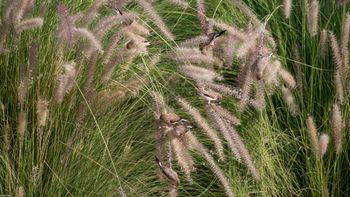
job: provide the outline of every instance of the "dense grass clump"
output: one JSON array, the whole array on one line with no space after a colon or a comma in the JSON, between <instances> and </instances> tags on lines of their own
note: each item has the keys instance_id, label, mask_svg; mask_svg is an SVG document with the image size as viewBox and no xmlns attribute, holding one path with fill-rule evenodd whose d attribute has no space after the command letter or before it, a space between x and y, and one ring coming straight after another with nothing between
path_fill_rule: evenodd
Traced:
<instances>
[{"instance_id":1,"label":"dense grass clump","mask_svg":"<svg viewBox=\"0 0 350 197\"><path fill-rule=\"evenodd\" d=\"M350 88L349 51L350 15L348 1L290 0L198 0L194 1L180 0L102 0L80 1L5 0L0 2L1 17L0 28L0 195L21 196L234 196L350 196L349 171L350 108L349 101Z\"/></svg>"}]
</instances>

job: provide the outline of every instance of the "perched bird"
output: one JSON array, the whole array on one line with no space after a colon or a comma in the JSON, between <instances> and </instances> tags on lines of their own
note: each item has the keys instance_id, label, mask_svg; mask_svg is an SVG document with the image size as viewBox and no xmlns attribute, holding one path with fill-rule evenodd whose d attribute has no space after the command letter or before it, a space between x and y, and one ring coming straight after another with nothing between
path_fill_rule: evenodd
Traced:
<instances>
[{"instance_id":1,"label":"perched bird","mask_svg":"<svg viewBox=\"0 0 350 197\"><path fill-rule=\"evenodd\" d=\"M163 174L168 178L171 183L177 186L178 184L179 186L180 181L176 172L172 169L168 167L162 165L162 164L158 158L159 157L155 156L155 160Z\"/></svg>"},{"instance_id":2,"label":"perched bird","mask_svg":"<svg viewBox=\"0 0 350 197\"><path fill-rule=\"evenodd\" d=\"M177 122L174 126L174 131L176 136L181 136L188 132L189 130L193 128L193 126L185 119L181 119L181 120Z\"/></svg>"},{"instance_id":3,"label":"perched bird","mask_svg":"<svg viewBox=\"0 0 350 197\"><path fill-rule=\"evenodd\" d=\"M261 53L259 54L255 63L256 75L256 79L259 80L262 78L263 74L264 71L266 66L268 66L269 63L272 57L273 53L272 52L263 54Z\"/></svg>"},{"instance_id":4,"label":"perched bird","mask_svg":"<svg viewBox=\"0 0 350 197\"><path fill-rule=\"evenodd\" d=\"M208 101L208 105L209 104L214 101L214 102L219 101L222 99L222 95L221 94L214 91L210 89L203 86L199 88L200 92L200 94Z\"/></svg>"},{"instance_id":5,"label":"perched bird","mask_svg":"<svg viewBox=\"0 0 350 197\"><path fill-rule=\"evenodd\" d=\"M207 42L211 43L212 42L217 38L223 35L226 31L227 30L224 30L218 33L214 33L216 32L208 34L208 38Z\"/></svg>"},{"instance_id":6,"label":"perched bird","mask_svg":"<svg viewBox=\"0 0 350 197\"><path fill-rule=\"evenodd\" d=\"M114 9L117 14L122 15L123 15L123 12L119 9L121 8L115 7Z\"/></svg>"},{"instance_id":7,"label":"perched bird","mask_svg":"<svg viewBox=\"0 0 350 197\"><path fill-rule=\"evenodd\" d=\"M176 124L174 131L176 136L181 136L186 133L188 132L188 128L185 126L181 124L177 125Z\"/></svg>"},{"instance_id":8,"label":"perched bird","mask_svg":"<svg viewBox=\"0 0 350 197\"><path fill-rule=\"evenodd\" d=\"M211 33L207 35L208 39L203 42L199 44L199 48L202 53L203 54L207 54L207 50L208 51L214 46L214 42L216 38L220 37L222 35L227 31L225 30L222 31L218 33Z\"/></svg>"},{"instance_id":9,"label":"perched bird","mask_svg":"<svg viewBox=\"0 0 350 197\"><path fill-rule=\"evenodd\" d=\"M109 3L113 10L114 10L118 13L117 14L123 15L123 13L122 9L126 3L127 4L130 1L128 0L110 0Z\"/></svg>"},{"instance_id":10,"label":"perched bird","mask_svg":"<svg viewBox=\"0 0 350 197\"><path fill-rule=\"evenodd\" d=\"M160 115L160 119L164 122L168 124L172 124L177 122L181 120L180 116L176 115L178 114L172 113L165 113L167 114L162 114Z\"/></svg>"}]
</instances>

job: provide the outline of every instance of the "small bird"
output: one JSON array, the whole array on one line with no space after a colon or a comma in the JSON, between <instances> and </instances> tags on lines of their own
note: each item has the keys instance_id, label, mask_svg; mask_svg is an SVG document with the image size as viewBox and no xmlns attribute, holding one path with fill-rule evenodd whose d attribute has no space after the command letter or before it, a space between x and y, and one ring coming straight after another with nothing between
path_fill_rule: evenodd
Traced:
<instances>
[{"instance_id":1,"label":"small bird","mask_svg":"<svg viewBox=\"0 0 350 197\"><path fill-rule=\"evenodd\" d=\"M209 51L209 49L207 49L213 47L215 39L219 37L225 33L227 31L225 30L224 30L218 33L211 33L207 35L208 39L203 42L199 44L199 48L201 52L205 55L206 55L206 51Z\"/></svg>"},{"instance_id":2,"label":"small bird","mask_svg":"<svg viewBox=\"0 0 350 197\"><path fill-rule=\"evenodd\" d=\"M176 115L178 114L172 113L168 113L164 114L161 114L160 119L166 123L168 124L172 124L177 122L181 120L180 116Z\"/></svg>"},{"instance_id":3,"label":"small bird","mask_svg":"<svg viewBox=\"0 0 350 197\"><path fill-rule=\"evenodd\" d=\"M123 15L123 13L122 9L124 6L128 1L129 0L110 0L109 3L109 4L112 8L113 10L117 12L117 14Z\"/></svg>"},{"instance_id":4,"label":"small bird","mask_svg":"<svg viewBox=\"0 0 350 197\"><path fill-rule=\"evenodd\" d=\"M122 15L123 15L123 12L117 7L114 8L114 9L117 14Z\"/></svg>"},{"instance_id":5,"label":"small bird","mask_svg":"<svg viewBox=\"0 0 350 197\"><path fill-rule=\"evenodd\" d=\"M187 133L187 132L193 127L182 124L178 124L177 126L176 124L174 131L176 136L181 136Z\"/></svg>"},{"instance_id":6,"label":"small bird","mask_svg":"<svg viewBox=\"0 0 350 197\"><path fill-rule=\"evenodd\" d=\"M217 38L223 35L226 31L227 30L224 30L218 33L214 33L216 32L208 34L208 41L211 42L215 40Z\"/></svg>"},{"instance_id":7,"label":"small bird","mask_svg":"<svg viewBox=\"0 0 350 197\"><path fill-rule=\"evenodd\" d=\"M205 87L200 87L200 94L208 101L208 105L209 104L214 101L215 102L221 100L222 96L221 94L214 91Z\"/></svg>"},{"instance_id":8,"label":"small bird","mask_svg":"<svg viewBox=\"0 0 350 197\"><path fill-rule=\"evenodd\" d=\"M191 123L187 120L182 118L182 120L181 118L178 122L178 124L184 125L187 129L192 129L193 127Z\"/></svg>"},{"instance_id":9,"label":"small bird","mask_svg":"<svg viewBox=\"0 0 350 197\"><path fill-rule=\"evenodd\" d=\"M259 80L262 78L264 70L271 58L273 54L272 52L267 54L262 55L264 54L259 54L259 56L258 56L255 64L256 72L256 79Z\"/></svg>"},{"instance_id":10,"label":"small bird","mask_svg":"<svg viewBox=\"0 0 350 197\"><path fill-rule=\"evenodd\" d=\"M162 164L158 158L159 157L155 156L155 160L163 174L168 178L171 183L177 186L178 184L179 186L180 181L176 172L172 169L168 167L162 165Z\"/></svg>"}]
</instances>

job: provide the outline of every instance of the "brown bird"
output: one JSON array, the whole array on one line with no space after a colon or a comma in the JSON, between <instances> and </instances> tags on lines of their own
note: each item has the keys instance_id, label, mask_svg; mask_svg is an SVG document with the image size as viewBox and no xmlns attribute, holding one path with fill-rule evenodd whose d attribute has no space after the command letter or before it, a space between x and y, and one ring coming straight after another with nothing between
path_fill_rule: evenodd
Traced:
<instances>
[{"instance_id":1,"label":"brown bird","mask_svg":"<svg viewBox=\"0 0 350 197\"><path fill-rule=\"evenodd\" d=\"M221 94L214 91L206 87L202 86L203 87L199 87L200 93L208 102L208 104L211 104L211 102L216 102L221 100L222 99L222 95Z\"/></svg>"},{"instance_id":2,"label":"brown bird","mask_svg":"<svg viewBox=\"0 0 350 197\"><path fill-rule=\"evenodd\" d=\"M109 3L113 10L115 10L117 14L123 15L123 11L122 9L125 5L126 4L130 1L128 0L110 0Z\"/></svg>"},{"instance_id":3,"label":"brown bird","mask_svg":"<svg viewBox=\"0 0 350 197\"><path fill-rule=\"evenodd\" d=\"M199 44L199 48L202 53L202 54L207 55L207 51L209 51L214 46L214 42L216 38L220 37L222 35L227 31L225 30L222 31L218 33L212 33L207 35L207 37L208 39L203 42Z\"/></svg>"},{"instance_id":4,"label":"brown bird","mask_svg":"<svg viewBox=\"0 0 350 197\"><path fill-rule=\"evenodd\" d=\"M176 172L172 169L168 167L162 165L162 164L158 158L159 157L155 156L155 160L163 174L168 178L171 183L177 186L178 184L179 186L180 181Z\"/></svg>"},{"instance_id":5,"label":"brown bird","mask_svg":"<svg viewBox=\"0 0 350 197\"><path fill-rule=\"evenodd\" d=\"M165 114L161 114L160 119L166 123L168 124L172 124L177 122L180 121L181 117L174 113L167 113Z\"/></svg>"},{"instance_id":6,"label":"brown bird","mask_svg":"<svg viewBox=\"0 0 350 197\"><path fill-rule=\"evenodd\" d=\"M188 132L189 130L189 128L182 124L178 124L177 126L176 124L174 131L176 136L181 136Z\"/></svg>"}]
</instances>

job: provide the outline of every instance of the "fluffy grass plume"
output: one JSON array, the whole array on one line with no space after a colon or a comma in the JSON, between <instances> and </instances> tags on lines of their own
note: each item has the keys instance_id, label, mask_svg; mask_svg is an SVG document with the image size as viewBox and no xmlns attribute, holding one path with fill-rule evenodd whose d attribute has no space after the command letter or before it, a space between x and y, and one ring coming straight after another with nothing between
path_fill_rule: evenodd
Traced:
<instances>
[{"instance_id":1,"label":"fluffy grass plume","mask_svg":"<svg viewBox=\"0 0 350 197\"><path fill-rule=\"evenodd\" d=\"M201 29L202 29L202 33L205 34L209 34L209 23L205 15L205 1L203 0L197 0L197 15Z\"/></svg>"},{"instance_id":2,"label":"fluffy grass plume","mask_svg":"<svg viewBox=\"0 0 350 197\"><path fill-rule=\"evenodd\" d=\"M340 49L341 47L341 52L343 59L343 66L345 74L347 74L349 70L349 50L348 46L349 42L350 24L350 14L348 13L345 18L342 25L341 42Z\"/></svg>"},{"instance_id":3,"label":"fluffy grass plume","mask_svg":"<svg viewBox=\"0 0 350 197\"><path fill-rule=\"evenodd\" d=\"M334 104L332 110L331 120L333 137L333 142L335 149L336 153L339 155L342 150L342 115L339 107L338 104Z\"/></svg>"},{"instance_id":4,"label":"fluffy grass plume","mask_svg":"<svg viewBox=\"0 0 350 197\"><path fill-rule=\"evenodd\" d=\"M219 115L220 116L224 119L225 119L230 123L234 125L239 125L241 123L240 119L239 119L231 113L226 109L219 105L213 104L211 105L212 107Z\"/></svg>"},{"instance_id":5,"label":"fluffy grass plume","mask_svg":"<svg viewBox=\"0 0 350 197\"><path fill-rule=\"evenodd\" d=\"M222 133L224 137L225 141L227 141L227 142L232 153L235 157L236 160L240 162L242 157L241 153L240 153L238 145L231 137L228 129L227 126L223 120L219 116L216 111L212 110L211 110L209 114L211 117L215 122L218 128Z\"/></svg>"},{"instance_id":6,"label":"fluffy grass plume","mask_svg":"<svg viewBox=\"0 0 350 197\"><path fill-rule=\"evenodd\" d=\"M327 42L328 34L326 29L322 29L324 30L321 30L320 37L320 53L323 58L325 55L326 50L326 46Z\"/></svg>"},{"instance_id":7,"label":"fluffy grass plume","mask_svg":"<svg viewBox=\"0 0 350 197\"><path fill-rule=\"evenodd\" d=\"M311 2L307 11L308 13L308 29L311 36L315 36L317 34L318 30L318 24L320 8L320 4L318 0L311 0Z\"/></svg>"},{"instance_id":8,"label":"fluffy grass plume","mask_svg":"<svg viewBox=\"0 0 350 197\"><path fill-rule=\"evenodd\" d=\"M320 157L320 148L316 126L314 120L315 119L311 116L310 115L307 119L307 130L309 138L309 139L311 145L311 149L315 157L315 158L319 159Z\"/></svg>"},{"instance_id":9,"label":"fluffy grass plume","mask_svg":"<svg viewBox=\"0 0 350 197\"><path fill-rule=\"evenodd\" d=\"M335 61L336 68L339 73L343 73L343 66L341 52L339 47L339 43L338 40L335 35L332 31L329 31L329 35L331 47L332 49L333 57L334 63Z\"/></svg>"},{"instance_id":10,"label":"fluffy grass plume","mask_svg":"<svg viewBox=\"0 0 350 197\"><path fill-rule=\"evenodd\" d=\"M340 73L337 71L336 70L334 82L335 83L336 95L337 99L340 104L343 104L344 100L344 93L343 84L341 76L341 73Z\"/></svg>"},{"instance_id":11,"label":"fluffy grass plume","mask_svg":"<svg viewBox=\"0 0 350 197\"><path fill-rule=\"evenodd\" d=\"M191 177L191 172L194 170L192 158L190 154L184 145L177 137L173 137L170 141L172 147L172 151L173 151L177 160L179 164L183 170L187 179L191 184L193 181Z\"/></svg>"},{"instance_id":12,"label":"fluffy grass plume","mask_svg":"<svg viewBox=\"0 0 350 197\"><path fill-rule=\"evenodd\" d=\"M283 3L283 8L284 14L287 19L291 17L290 16L291 14L293 1L291 0L284 0Z\"/></svg>"},{"instance_id":13,"label":"fluffy grass plume","mask_svg":"<svg viewBox=\"0 0 350 197\"><path fill-rule=\"evenodd\" d=\"M298 112L298 106L297 106L295 98L291 91L287 88L283 86L281 91L282 91L283 98L288 107L289 112L293 115L296 115Z\"/></svg>"},{"instance_id":14,"label":"fluffy grass plume","mask_svg":"<svg viewBox=\"0 0 350 197\"><path fill-rule=\"evenodd\" d=\"M233 192L233 190L230 183L227 178L222 171L215 162L214 158L209 154L208 150L204 147L202 143L200 143L196 137L191 133L189 133L191 132L187 133L189 140L193 147L201 153L209 164L209 165L211 169L217 177L223 186L225 190L226 195L229 197L233 197L235 196Z\"/></svg>"},{"instance_id":15,"label":"fluffy grass plume","mask_svg":"<svg viewBox=\"0 0 350 197\"><path fill-rule=\"evenodd\" d=\"M71 18L67 9L65 5L61 4L60 3L57 7L57 13L59 17L58 34L58 38L59 38L68 43L71 44L73 43L73 26Z\"/></svg>"},{"instance_id":16,"label":"fluffy grass plume","mask_svg":"<svg viewBox=\"0 0 350 197\"><path fill-rule=\"evenodd\" d=\"M18 126L17 131L19 135L19 136L22 140L25 135L27 128L28 120L27 113L23 110L22 109L19 113L18 118Z\"/></svg>"},{"instance_id":17,"label":"fluffy grass plume","mask_svg":"<svg viewBox=\"0 0 350 197\"><path fill-rule=\"evenodd\" d=\"M43 19L38 17L36 18L27 19L23 21L22 21L14 27L16 32L17 33L21 33L21 32L26 30L29 29L38 28L42 26L43 24Z\"/></svg>"},{"instance_id":18,"label":"fluffy grass plume","mask_svg":"<svg viewBox=\"0 0 350 197\"><path fill-rule=\"evenodd\" d=\"M328 150L328 146L329 142L330 139L328 134L323 133L323 135L322 133L319 137L319 146L320 154L320 158L324 158L323 157L327 151Z\"/></svg>"},{"instance_id":19,"label":"fluffy grass plume","mask_svg":"<svg viewBox=\"0 0 350 197\"><path fill-rule=\"evenodd\" d=\"M48 101L43 99L39 99L37 102L37 111L36 109L37 117L37 123L39 127L43 127L45 126L48 119L49 113L48 105L49 105Z\"/></svg>"},{"instance_id":20,"label":"fluffy grass plume","mask_svg":"<svg viewBox=\"0 0 350 197\"><path fill-rule=\"evenodd\" d=\"M244 0L222 1L204 0L197 10L196 1L170 0L145 0L143 6L139 1L119 0L65 1L64 5L53 1L33 0L5 0L0 3L2 14L0 25L0 102L0 130L2 134L0 140L0 194L7 196L16 196L17 188L22 187L23 195L32 196L231 196L345 196L350 192L347 176L349 172L347 157L349 146L348 140L341 140L341 150L336 153L326 149L336 148L334 131L349 130L349 110L348 97L350 90L348 71L348 0L327 1ZM209 118L208 127L217 128L218 122L212 119L210 114L201 114L208 108L214 110L226 131L216 134L222 142L222 156L226 153L225 162L221 161L215 144L189 113L176 102L177 97L184 98L202 115ZM307 127L307 114L313 114L319 123L317 130L328 133L317 136L320 160L310 160L310 154L314 154ZM191 157L197 173L191 171L192 185L187 180L175 155L181 150ZM241 156L241 163L235 159L225 138L230 139L237 145L244 143L251 159ZM150 92L157 92L166 98L156 105L170 104L167 109L153 108ZM251 87L242 89L247 69L251 71L252 80ZM35 18L41 18L43 24L34 28L24 25ZM285 109L295 102L299 114L295 116ZM335 102L340 112L330 112L330 108ZM243 96L245 103L244 111L238 109ZM178 146L171 146L170 137L175 137ZM155 155L160 159L162 168L153 161ZM253 168L262 181L256 181ZM56 92L59 88L60 98L56 100ZM164 128L156 130L159 121ZM339 114L344 120L334 121ZM83 28L86 33L75 31ZM323 29L317 37L318 28ZM199 18L203 21L202 30Z\"/></svg>"},{"instance_id":21,"label":"fluffy grass plume","mask_svg":"<svg viewBox=\"0 0 350 197\"><path fill-rule=\"evenodd\" d=\"M151 4L151 3L146 0L137 0L138 4L142 7L154 22L162 32L169 40L173 40L175 39L174 35L173 35L165 24L162 19L158 14Z\"/></svg>"},{"instance_id":22,"label":"fluffy grass plume","mask_svg":"<svg viewBox=\"0 0 350 197\"><path fill-rule=\"evenodd\" d=\"M182 98L178 98L177 100L182 107L184 108L187 113L189 113L196 122L202 129L206 134L214 143L215 148L221 160L224 160L224 150L222 142L217 133L208 123L193 106L190 105L187 101Z\"/></svg>"}]
</instances>

